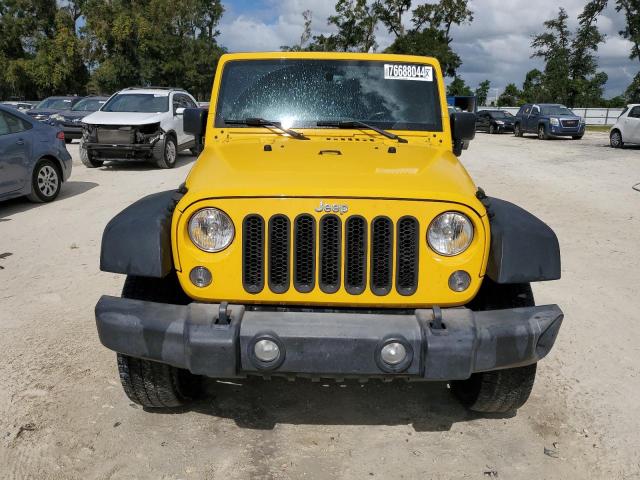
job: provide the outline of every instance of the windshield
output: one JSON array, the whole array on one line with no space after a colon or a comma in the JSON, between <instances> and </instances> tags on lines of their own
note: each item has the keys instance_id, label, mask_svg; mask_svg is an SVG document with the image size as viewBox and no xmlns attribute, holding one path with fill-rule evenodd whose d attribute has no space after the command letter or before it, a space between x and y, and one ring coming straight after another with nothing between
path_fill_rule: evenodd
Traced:
<instances>
[{"instance_id":1,"label":"windshield","mask_svg":"<svg viewBox=\"0 0 640 480\"><path fill-rule=\"evenodd\" d=\"M542 115L574 115L574 113L565 106L557 105L552 106L545 106L541 107L541 111Z\"/></svg>"},{"instance_id":2,"label":"windshield","mask_svg":"<svg viewBox=\"0 0 640 480\"><path fill-rule=\"evenodd\" d=\"M225 127L224 119L261 118L280 122L290 128L305 128L316 127L317 122L348 120L365 122L386 129L442 131L442 125L438 89L431 66L422 64L390 63L370 61L314 60L274 60L229 61L224 70L217 106L215 126Z\"/></svg>"},{"instance_id":3,"label":"windshield","mask_svg":"<svg viewBox=\"0 0 640 480\"><path fill-rule=\"evenodd\" d=\"M511 113L502 111L497 111L495 112L491 112L490 115L495 119L510 119L514 117Z\"/></svg>"},{"instance_id":4,"label":"windshield","mask_svg":"<svg viewBox=\"0 0 640 480\"><path fill-rule=\"evenodd\" d=\"M128 93L126 94L118 94L111 98L103 107L101 111L110 112L130 112L153 113L165 112L169 110L169 98L168 94L135 93Z\"/></svg>"},{"instance_id":5,"label":"windshield","mask_svg":"<svg viewBox=\"0 0 640 480\"><path fill-rule=\"evenodd\" d=\"M47 98L39 103L35 108L38 109L66 110L71 108L72 100L70 99L51 98Z\"/></svg>"},{"instance_id":6,"label":"windshield","mask_svg":"<svg viewBox=\"0 0 640 480\"><path fill-rule=\"evenodd\" d=\"M101 100L93 98L85 99L81 100L73 106L72 111L92 111L90 112L97 111L107 100Z\"/></svg>"}]
</instances>

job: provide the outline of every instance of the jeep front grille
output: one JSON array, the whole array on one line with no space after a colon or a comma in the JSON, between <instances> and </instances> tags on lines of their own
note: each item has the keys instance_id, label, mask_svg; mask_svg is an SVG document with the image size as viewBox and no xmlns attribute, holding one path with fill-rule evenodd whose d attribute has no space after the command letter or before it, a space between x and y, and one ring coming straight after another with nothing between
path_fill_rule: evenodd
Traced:
<instances>
[{"instance_id":1,"label":"jeep front grille","mask_svg":"<svg viewBox=\"0 0 640 480\"><path fill-rule=\"evenodd\" d=\"M274 215L266 221L256 213L245 217L243 224L243 284L246 291L255 294L264 289L264 272L267 271L268 287L274 293L283 294L289 289L291 278L293 286L298 292L305 293L312 292L317 286L324 293L335 293L340 289L344 276L344 288L349 294L356 295L363 293L368 286L375 295L381 296L388 295L394 287L394 262L396 267L395 288L400 295L411 295L415 293L418 283L419 222L413 217L407 216L400 218L395 226L389 217L382 216L374 218L370 223L362 216L351 216L343 219L333 214L324 215L319 221L309 214L298 215L292 222L286 215Z\"/></svg>"}]
</instances>

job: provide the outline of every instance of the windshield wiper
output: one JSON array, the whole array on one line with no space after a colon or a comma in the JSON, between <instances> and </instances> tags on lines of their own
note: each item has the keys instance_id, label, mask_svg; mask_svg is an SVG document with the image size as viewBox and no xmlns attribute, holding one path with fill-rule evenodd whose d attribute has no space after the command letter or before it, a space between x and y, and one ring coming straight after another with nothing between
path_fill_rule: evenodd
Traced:
<instances>
[{"instance_id":1,"label":"windshield wiper","mask_svg":"<svg viewBox=\"0 0 640 480\"><path fill-rule=\"evenodd\" d=\"M247 118L243 120L223 119L224 123L230 125L262 126L267 127L273 127L289 135L294 138L302 140L308 140L308 137L297 131L286 128L281 125L281 122L268 120L261 118Z\"/></svg>"},{"instance_id":2,"label":"windshield wiper","mask_svg":"<svg viewBox=\"0 0 640 480\"><path fill-rule=\"evenodd\" d=\"M360 128L369 129L374 131L390 139L396 140L400 143L408 143L407 140L397 135L385 130L358 120L344 120L342 121L319 121L315 124L320 127L327 127L350 128Z\"/></svg>"}]
</instances>

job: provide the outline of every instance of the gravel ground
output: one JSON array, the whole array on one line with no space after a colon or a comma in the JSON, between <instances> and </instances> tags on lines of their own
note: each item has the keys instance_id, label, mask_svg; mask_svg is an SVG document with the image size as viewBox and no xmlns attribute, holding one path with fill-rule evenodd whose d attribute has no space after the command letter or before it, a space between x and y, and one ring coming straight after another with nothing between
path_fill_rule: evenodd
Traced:
<instances>
[{"instance_id":1,"label":"gravel ground","mask_svg":"<svg viewBox=\"0 0 640 480\"><path fill-rule=\"evenodd\" d=\"M111 216L145 194L178 186L186 175L194 159L183 155L176 170L163 171L144 166L125 165L88 170L79 163L76 144L69 146L76 160L73 174L57 202L37 206L18 199L0 205L0 478L102 479L387 478L460 479L640 478L640 342L640 254L640 194L630 186L640 181L640 149L611 150L605 133L589 133L582 141L560 140L541 142L533 138L480 134L461 158L478 184L489 194L516 202L548 222L559 235L563 256L563 280L533 286L538 303L559 303L567 315L554 350L541 365L530 401L514 416L482 416L468 413L455 402L445 384L335 384L270 382L208 383L209 396L181 414L148 413L128 402L119 384L114 354L98 344L92 310L100 294L118 294L124 278L97 270L102 229Z\"/></svg>"}]
</instances>

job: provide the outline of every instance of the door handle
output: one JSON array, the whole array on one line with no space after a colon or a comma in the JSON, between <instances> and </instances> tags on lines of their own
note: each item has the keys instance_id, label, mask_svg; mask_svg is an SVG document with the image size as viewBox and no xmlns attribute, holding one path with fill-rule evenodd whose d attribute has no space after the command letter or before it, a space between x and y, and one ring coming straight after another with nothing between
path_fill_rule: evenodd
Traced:
<instances>
[{"instance_id":1,"label":"door handle","mask_svg":"<svg viewBox=\"0 0 640 480\"><path fill-rule=\"evenodd\" d=\"M24 145L24 140L22 139L20 139L16 141L16 144L19 145Z\"/></svg>"}]
</instances>

